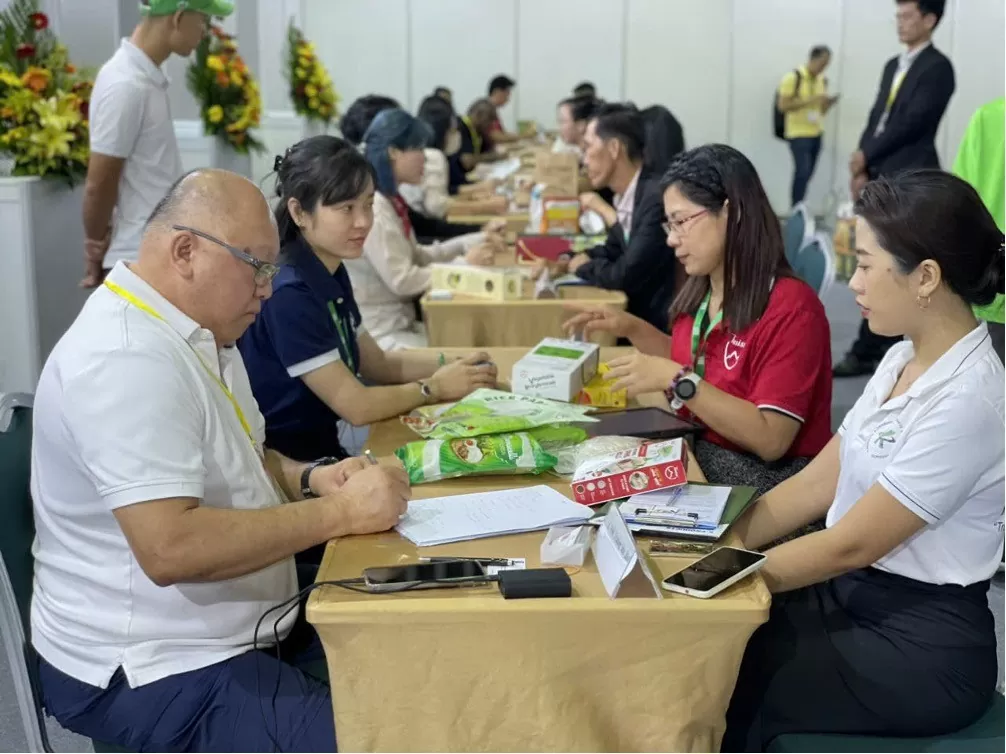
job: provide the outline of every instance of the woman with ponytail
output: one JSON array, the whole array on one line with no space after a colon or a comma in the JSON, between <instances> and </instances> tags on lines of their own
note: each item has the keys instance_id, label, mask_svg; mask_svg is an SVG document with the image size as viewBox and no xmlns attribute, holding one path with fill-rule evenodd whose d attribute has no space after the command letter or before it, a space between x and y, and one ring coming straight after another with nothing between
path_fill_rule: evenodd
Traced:
<instances>
[{"instance_id":1,"label":"woman with ponytail","mask_svg":"<svg viewBox=\"0 0 1006 754\"><path fill-rule=\"evenodd\" d=\"M345 141L328 135L305 139L289 149L285 156L276 160L278 202L275 211L282 246L280 271L273 282L273 291L254 323L238 342L256 399L266 420L266 444L291 458L305 462L346 456L339 439L339 418L358 426L400 415L429 402L458 400L476 388L495 386L496 371L483 352L441 367L437 358L404 352L385 353L364 326L344 262L361 256L373 222L375 183L373 170L360 153Z\"/></svg>"},{"instance_id":2,"label":"woman with ponytail","mask_svg":"<svg viewBox=\"0 0 1006 754\"><path fill-rule=\"evenodd\" d=\"M758 549L825 515L827 528L769 548L762 574L775 597L768 622L756 631L748 645L728 714L722 751L763 751L777 736L789 733L832 733L906 737L935 737L967 727L985 713L997 692L996 632L986 593L1003 556L1004 470L1004 369L992 347L987 325L975 319L972 306L988 305L1003 288L1003 235L973 188L956 176L930 169L868 183L856 205L858 269L849 284L873 333L907 337L891 348L833 439L805 469L763 496L734 528L748 548Z\"/></svg>"}]
</instances>

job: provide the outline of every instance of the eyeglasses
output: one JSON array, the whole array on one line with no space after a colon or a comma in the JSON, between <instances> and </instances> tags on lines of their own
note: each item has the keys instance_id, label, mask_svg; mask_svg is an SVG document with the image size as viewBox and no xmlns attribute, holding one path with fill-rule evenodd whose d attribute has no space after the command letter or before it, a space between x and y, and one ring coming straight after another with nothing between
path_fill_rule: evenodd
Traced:
<instances>
[{"instance_id":1,"label":"eyeglasses","mask_svg":"<svg viewBox=\"0 0 1006 754\"><path fill-rule=\"evenodd\" d=\"M263 286L271 282L279 272L279 266L258 259L244 251L225 242L209 234L187 226L173 224L172 229L180 231L186 231L224 247L235 257L255 268L254 281L257 286Z\"/></svg>"},{"instance_id":2,"label":"eyeglasses","mask_svg":"<svg viewBox=\"0 0 1006 754\"><path fill-rule=\"evenodd\" d=\"M685 218L677 220L671 220L660 225L668 236L673 232L679 236L683 235L684 226L691 221L703 215L708 213L709 210L704 209Z\"/></svg>"}]
</instances>

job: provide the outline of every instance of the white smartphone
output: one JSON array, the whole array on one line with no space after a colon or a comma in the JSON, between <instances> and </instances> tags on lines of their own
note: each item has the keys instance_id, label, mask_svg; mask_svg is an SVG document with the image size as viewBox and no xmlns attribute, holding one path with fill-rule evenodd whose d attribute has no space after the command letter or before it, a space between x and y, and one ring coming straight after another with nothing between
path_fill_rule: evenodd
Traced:
<instances>
[{"instance_id":1,"label":"white smartphone","mask_svg":"<svg viewBox=\"0 0 1006 754\"><path fill-rule=\"evenodd\" d=\"M662 587L666 590L704 599L712 597L730 586L761 568L767 558L764 554L731 547L721 547L690 565L681 571L670 576L663 580Z\"/></svg>"}]
</instances>

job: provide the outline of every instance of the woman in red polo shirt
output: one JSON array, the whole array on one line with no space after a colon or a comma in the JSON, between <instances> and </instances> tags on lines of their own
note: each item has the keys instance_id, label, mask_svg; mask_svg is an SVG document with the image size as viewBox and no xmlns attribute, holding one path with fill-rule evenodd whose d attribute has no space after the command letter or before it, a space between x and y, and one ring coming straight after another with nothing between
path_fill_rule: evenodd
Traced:
<instances>
[{"instance_id":1,"label":"woman in red polo shirt","mask_svg":"<svg viewBox=\"0 0 1006 754\"><path fill-rule=\"evenodd\" d=\"M694 451L706 478L715 483L753 485L762 493L802 469L830 440L831 380L830 331L824 309L813 290L795 276L784 256L780 227L753 165L743 154L726 145L708 145L680 154L670 165L662 181L668 243L690 276L669 310L670 335L627 313L598 308L584 308L566 324L569 331L603 331L631 340L638 353L612 361L612 373L631 395L665 390L679 415L695 419L707 428Z\"/></svg>"}]
</instances>

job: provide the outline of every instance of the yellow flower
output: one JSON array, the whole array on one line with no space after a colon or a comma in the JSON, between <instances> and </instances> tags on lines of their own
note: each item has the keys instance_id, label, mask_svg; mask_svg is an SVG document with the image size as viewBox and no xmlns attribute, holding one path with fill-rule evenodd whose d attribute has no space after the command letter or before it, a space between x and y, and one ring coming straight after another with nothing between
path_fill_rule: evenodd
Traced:
<instances>
[{"instance_id":1,"label":"yellow flower","mask_svg":"<svg viewBox=\"0 0 1006 754\"><path fill-rule=\"evenodd\" d=\"M317 110L320 105L320 100L316 97L311 97L308 102L309 106L312 110Z\"/></svg>"},{"instance_id":2,"label":"yellow flower","mask_svg":"<svg viewBox=\"0 0 1006 754\"><path fill-rule=\"evenodd\" d=\"M210 122L214 124L220 123L225 115L222 107L218 105L212 105L207 111L207 117Z\"/></svg>"},{"instance_id":3,"label":"yellow flower","mask_svg":"<svg viewBox=\"0 0 1006 754\"><path fill-rule=\"evenodd\" d=\"M244 82L242 75L236 70L231 72L230 77L231 84L238 87L242 86Z\"/></svg>"},{"instance_id":4,"label":"yellow flower","mask_svg":"<svg viewBox=\"0 0 1006 754\"><path fill-rule=\"evenodd\" d=\"M317 87L313 84L307 84L305 87L305 93L309 98L313 98L318 95L318 91Z\"/></svg>"},{"instance_id":5,"label":"yellow flower","mask_svg":"<svg viewBox=\"0 0 1006 754\"><path fill-rule=\"evenodd\" d=\"M225 71L225 64L221 57L217 55L209 55L206 60L206 64L208 68L214 71Z\"/></svg>"},{"instance_id":6,"label":"yellow flower","mask_svg":"<svg viewBox=\"0 0 1006 754\"><path fill-rule=\"evenodd\" d=\"M305 69L298 66L295 70L295 74L298 80L303 79L308 75Z\"/></svg>"},{"instance_id":7,"label":"yellow flower","mask_svg":"<svg viewBox=\"0 0 1006 754\"><path fill-rule=\"evenodd\" d=\"M23 85L21 78L8 68L4 67L0 67L0 83L12 88L21 89Z\"/></svg>"},{"instance_id":8,"label":"yellow flower","mask_svg":"<svg viewBox=\"0 0 1006 754\"><path fill-rule=\"evenodd\" d=\"M306 68L310 67L312 62L310 58L305 56L300 56L298 59L298 63L300 67Z\"/></svg>"}]
</instances>

